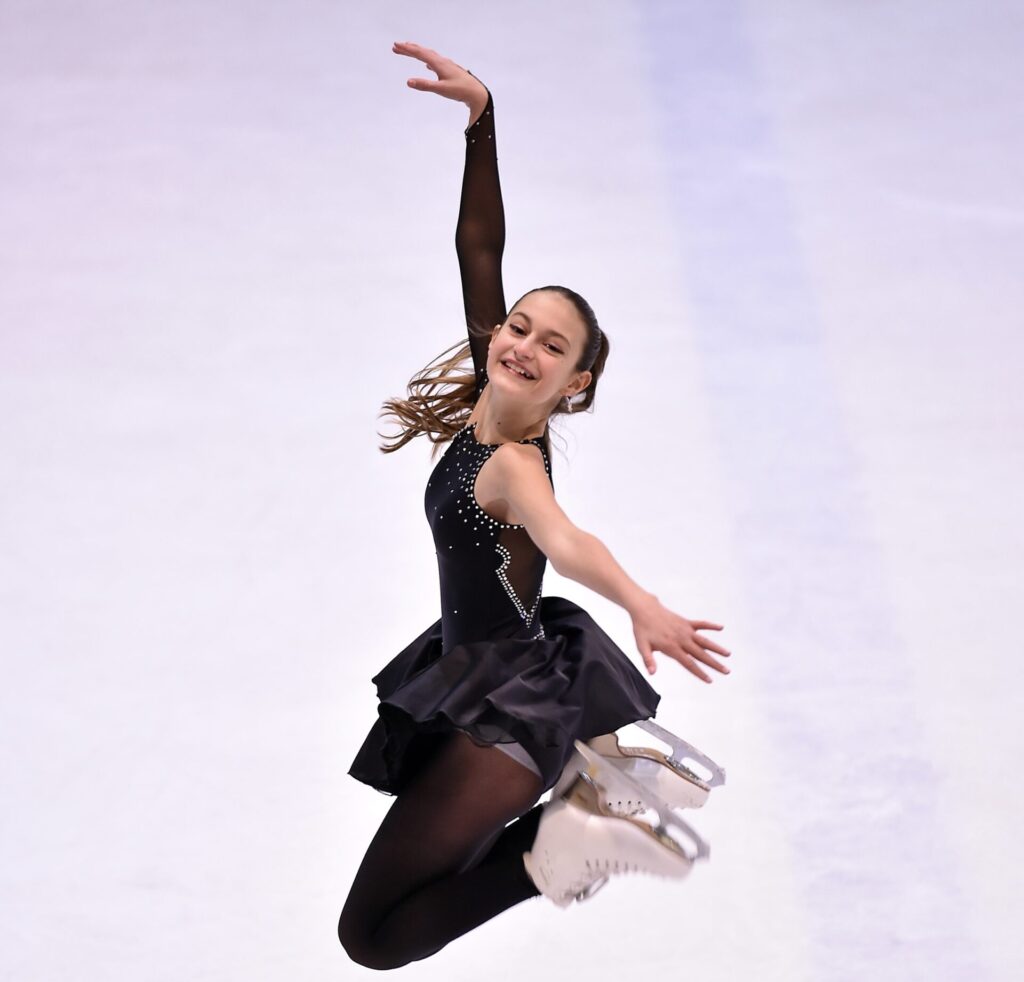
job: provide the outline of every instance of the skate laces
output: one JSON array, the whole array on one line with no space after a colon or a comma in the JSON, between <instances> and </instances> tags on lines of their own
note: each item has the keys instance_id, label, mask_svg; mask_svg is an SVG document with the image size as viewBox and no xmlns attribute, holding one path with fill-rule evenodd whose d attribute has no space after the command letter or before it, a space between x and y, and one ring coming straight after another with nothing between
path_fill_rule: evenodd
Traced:
<instances>
[{"instance_id":1,"label":"skate laces","mask_svg":"<svg viewBox=\"0 0 1024 982\"><path fill-rule=\"evenodd\" d=\"M622 799L611 796L632 792L635 797L625 799L625 810L629 812L629 820L646 826L662 844L684 855L691 862L695 859L709 857L708 845L691 826L674 813L670 807L652 791L633 778L619 771L599 754L582 741L576 740L574 744L586 763L586 767L578 771L579 776L609 808L612 800L621 805ZM670 827L683 832L691 844L690 852L674 837L669 835ZM634 817L642 812L648 813L642 818Z\"/></svg>"},{"instance_id":2,"label":"skate laces","mask_svg":"<svg viewBox=\"0 0 1024 982\"><path fill-rule=\"evenodd\" d=\"M608 808L620 815L636 816L649 810L649 806L642 800L638 799L628 799L624 802L620 799L610 799L605 796L605 802Z\"/></svg>"},{"instance_id":3,"label":"skate laces","mask_svg":"<svg viewBox=\"0 0 1024 982\"><path fill-rule=\"evenodd\" d=\"M565 896L570 896L578 902L588 899L593 896L610 881L610 875L641 872L650 872L635 863L622 862L617 859L612 860L604 859L584 859L586 872L575 880L565 892Z\"/></svg>"}]
</instances>

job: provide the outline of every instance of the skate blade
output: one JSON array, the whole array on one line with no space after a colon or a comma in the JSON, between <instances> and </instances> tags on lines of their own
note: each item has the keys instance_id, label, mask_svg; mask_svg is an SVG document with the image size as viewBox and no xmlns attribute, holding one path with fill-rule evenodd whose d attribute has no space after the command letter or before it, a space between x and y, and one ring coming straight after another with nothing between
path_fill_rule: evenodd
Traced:
<instances>
[{"instance_id":1,"label":"skate blade","mask_svg":"<svg viewBox=\"0 0 1024 982\"><path fill-rule=\"evenodd\" d=\"M703 792L704 800L710 792L710 787L706 780L674 758L666 755L658 749L644 746L624 746L619 742L618 733L612 732L595 737L585 741L592 749L621 767L632 761L647 761L667 769L670 773Z\"/></svg>"},{"instance_id":2,"label":"skate blade","mask_svg":"<svg viewBox=\"0 0 1024 982\"><path fill-rule=\"evenodd\" d=\"M672 750L671 756L666 756L659 751L644 748L664 759L665 763L676 769L681 769L696 778L698 782L708 790L726 784L726 771L709 757L694 746L658 724L652 719L638 720L633 724L651 734L671 746ZM702 777L696 774L685 765L684 760L689 760L707 769L708 777ZM634 755L633 751L640 748L621 747L622 754L629 756Z\"/></svg>"}]
</instances>

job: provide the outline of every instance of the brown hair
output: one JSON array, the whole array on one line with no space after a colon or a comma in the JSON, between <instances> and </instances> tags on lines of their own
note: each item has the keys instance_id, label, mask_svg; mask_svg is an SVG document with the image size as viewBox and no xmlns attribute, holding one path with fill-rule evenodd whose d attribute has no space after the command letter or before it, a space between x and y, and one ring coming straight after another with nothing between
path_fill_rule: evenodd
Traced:
<instances>
[{"instance_id":1,"label":"brown hair","mask_svg":"<svg viewBox=\"0 0 1024 982\"><path fill-rule=\"evenodd\" d=\"M464 427L476 401L476 378L473 371L457 371L459 365L472 355L470 345L468 340L456 342L443 351L408 381L408 398L391 398L382 404L382 415L396 417L400 430L399 434L389 438L393 443L378 448L384 453L394 452L416 437L424 434L434 445L431 457L435 457L441 444L449 441ZM555 292L571 302L584 322L587 338L583 351L575 367L575 371L590 371L593 377L586 389L576 394L571 413L588 410L593 404L597 385L609 353L609 342L591 307L584 298L570 289L556 284L532 289L518 299L509 312L526 296L543 290ZM490 337L490 330L472 324L467 328L474 337ZM551 416L570 413L561 400L552 411ZM550 416L543 440L550 459Z\"/></svg>"}]
</instances>

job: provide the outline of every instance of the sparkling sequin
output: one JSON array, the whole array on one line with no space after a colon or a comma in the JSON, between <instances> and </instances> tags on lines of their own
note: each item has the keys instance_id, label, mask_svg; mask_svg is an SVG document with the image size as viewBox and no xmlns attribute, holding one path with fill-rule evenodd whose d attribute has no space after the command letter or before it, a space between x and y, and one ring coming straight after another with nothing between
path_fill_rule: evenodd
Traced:
<instances>
[{"instance_id":1,"label":"sparkling sequin","mask_svg":"<svg viewBox=\"0 0 1024 982\"><path fill-rule=\"evenodd\" d=\"M425 494L426 513L434 536L441 577L442 609L442 629L446 643L492 636L509 636L507 631L516 630L513 636L536 640L546 636L538 617L546 558L529 536L524 523L503 522L483 509L473 491L481 468L501 444L485 444L477 440L472 422L457 433L435 468L435 474L450 474L453 480L446 485L429 479ZM545 470L550 480L550 465L542 437L515 441L521 444L532 443L540 449ZM452 524L442 521L445 515L457 520Z\"/></svg>"},{"instance_id":2,"label":"sparkling sequin","mask_svg":"<svg viewBox=\"0 0 1024 982\"><path fill-rule=\"evenodd\" d=\"M512 560L511 554L507 548L499 543L496 547L502 558L502 563L498 568L496 572L500 582L511 599L525 622L531 623L541 597L541 591L538 591L531 608L528 612L513 586L506 576L506 571Z\"/></svg>"}]
</instances>

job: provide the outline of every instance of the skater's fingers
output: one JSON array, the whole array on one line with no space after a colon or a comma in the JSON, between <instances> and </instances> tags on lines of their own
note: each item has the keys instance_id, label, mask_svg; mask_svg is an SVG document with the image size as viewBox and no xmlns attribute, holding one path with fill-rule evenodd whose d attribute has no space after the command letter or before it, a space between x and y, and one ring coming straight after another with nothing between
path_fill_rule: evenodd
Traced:
<instances>
[{"instance_id":1,"label":"skater's fingers","mask_svg":"<svg viewBox=\"0 0 1024 982\"><path fill-rule=\"evenodd\" d=\"M713 668L723 674L730 674L730 670L721 664L702 648L694 644L687 649L694 658Z\"/></svg>"},{"instance_id":2,"label":"skater's fingers","mask_svg":"<svg viewBox=\"0 0 1024 982\"><path fill-rule=\"evenodd\" d=\"M411 87L415 89L432 92L438 94L443 94L445 86L443 82L435 80L416 77L408 79L407 84Z\"/></svg>"},{"instance_id":3,"label":"skater's fingers","mask_svg":"<svg viewBox=\"0 0 1024 982\"><path fill-rule=\"evenodd\" d=\"M459 72L467 72L465 68L453 60L431 49L409 42L395 42L392 49L394 53L409 56L421 61L443 81L450 81L457 77Z\"/></svg>"},{"instance_id":4,"label":"skater's fingers","mask_svg":"<svg viewBox=\"0 0 1024 982\"><path fill-rule=\"evenodd\" d=\"M700 620L694 620L690 622L696 630L722 630L724 626L712 622Z\"/></svg>"},{"instance_id":5,"label":"skater's fingers","mask_svg":"<svg viewBox=\"0 0 1024 982\"><path fill-rule=\"evenodd\" d=\"M411 42L394 42L393 47L393 52L415 58L422 61L432 68L431 61L440 59L441 57L436 51Z\"/></svg>"},{"instance_id":6,"label":"skater's fingers","mask_svg":"<svg viewBox=\"0 0 1024 982\"><path fill-rule=\"evenodd\" d=\"M657 667L654 659L653 648L645 639L638 639L638 647L646 668L652 676L655 672Z\"/></svg>"},{"instance_id":7,"label":"skater's fingers","mask_svg":"<svg viewBox=\"0 0 1024 982\"><path fill-rule=\"evenodd\" d=\"M706 682L712 681L702 670L697 663L693 655L685 646L683 642L678 642L672 646L672 650L666 650L666 654L669 654L689 671Z\"/></svg>"},{"instance_id":8,"label":"skater's fingers","mask_svg":"<svg viewBox=\"0 0 1024 982\"><path fill-rule=\"evenodd\" d=\"M422 62L426 67L437 75L439 80L443 77L442 64L444 59L433 52L413 46L402 46L396 42L392 49L394 53L414 58ZM436 84L437 80L410 79L410 84L424 81L430 84ZM416 87L426 87L424 84Z\"/></svg>"},{"instance_id":9,"label":"skater's fingers","mask_svg":"<svg viewBox=\"0 0 1024 982\"><path fill-rule=\"evenodd\" d=\"M711 682L710 677L706 674L697 666L692 658L688 657L680 660L684 667L703 681L709 683Z\"/></svg>"},{"instance_id":10,"label":"skater's fingers","mask_svg":"<svg viewBox=\"0 0 1024 982\"><path fill-rule=\"evenodd\" d=\"M695 635L695 637L705 649L716 652L718 654L727 657L732 653L713 642L698 635Z\"/></svg>"}]
</instances>

